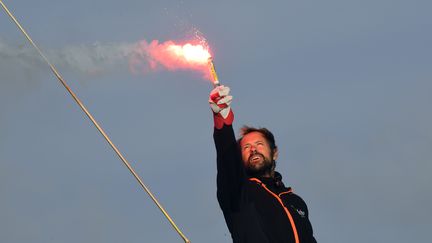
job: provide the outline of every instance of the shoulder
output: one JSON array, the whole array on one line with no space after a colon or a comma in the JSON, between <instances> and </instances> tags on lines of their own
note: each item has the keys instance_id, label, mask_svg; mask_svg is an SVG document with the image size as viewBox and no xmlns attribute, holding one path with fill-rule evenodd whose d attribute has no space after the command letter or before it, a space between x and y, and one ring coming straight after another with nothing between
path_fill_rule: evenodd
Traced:
<instances>
[{"instance_id":1,"label":"shoulder","mask_svg":"<svg viewBox=\"0 0 432 243\"><path fill-rule=\"evenodd\" d=\"M306 204L304 200L297 194L293 192L291 188L290 189L289 187L290 191L289 193L285 193L281 195L282 200L283 200L286 205L302 211L306 213L307 216L308 212L308 209Z\"/></svg>"}]
</instances>

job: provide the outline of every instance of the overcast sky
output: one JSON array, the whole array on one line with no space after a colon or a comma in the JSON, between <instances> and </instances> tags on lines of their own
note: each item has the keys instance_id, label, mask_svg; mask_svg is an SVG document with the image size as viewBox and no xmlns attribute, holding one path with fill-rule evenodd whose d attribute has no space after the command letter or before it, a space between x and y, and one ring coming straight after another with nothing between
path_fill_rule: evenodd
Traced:
<instances>
[{"instance_id":1,"label":"overcast sky","mask_svg":"<svg viewBox=\"0 0 432 243\"><path fill-rule=\"evenodd\" d=\"M274 132L280 151L277 170L284 176L284 182L307 202L316 238L321 243L348 242L426 242L430 239L432 206L432 94L432 2L419 0L307 1L109 1L3 0L34 40L52 60L72 88L110 136L182 230L192 242L220 243L232 241L216 199L216 171L211 112L207 102L211 84L193 71L131 73L128 67L129 46L142 41L188 40L195 29L201 31L210 43L220 81L232 88L236 132L244 124L267 127ZM0 243L90 242L113 243L122 242L183 242L114 153L3 11L0 11Z\"/></svg>"}]
</instances>

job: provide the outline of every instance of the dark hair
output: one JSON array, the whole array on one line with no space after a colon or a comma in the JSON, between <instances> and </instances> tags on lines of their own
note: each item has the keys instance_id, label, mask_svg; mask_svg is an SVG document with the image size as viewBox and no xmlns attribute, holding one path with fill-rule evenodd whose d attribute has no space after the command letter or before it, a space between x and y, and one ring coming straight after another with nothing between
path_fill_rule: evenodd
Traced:
<instances>
[{"instance_id":1,"label":"dark hair","mask_svg":"<svg viewBox=\"0 0 432 243\"><path fill-rule=\"evenodd\" d=\"M270 146L272 153L276 148L277 150L277 146L275 142L274 136L268 129L264 128L257 128L245 125L240 129L240 133L241 137L237 141L240 146L240 144L244 136L252 132L258 132L262 134L266 139Z\"/></svg>"}]
</instances>

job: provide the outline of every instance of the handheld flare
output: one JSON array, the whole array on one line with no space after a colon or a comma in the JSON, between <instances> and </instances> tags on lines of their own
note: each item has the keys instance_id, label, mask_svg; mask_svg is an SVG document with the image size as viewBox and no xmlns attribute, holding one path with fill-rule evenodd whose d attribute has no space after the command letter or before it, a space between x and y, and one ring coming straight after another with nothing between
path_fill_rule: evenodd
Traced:
<instances>
[{"instance_id":1,"label":"handheld flare","mask_svg":"<svg viewBox=\"0 0 432 243\"><path fill-rule=\"evenodd\" d=\"M213 83L214 87L220 86L221 85L218 79L218 78L215 68L213 61L213 59L214 58L210 57L208 59L208 65L210 69L211 75L213 79Z\"/></svg>"}]
</instances>

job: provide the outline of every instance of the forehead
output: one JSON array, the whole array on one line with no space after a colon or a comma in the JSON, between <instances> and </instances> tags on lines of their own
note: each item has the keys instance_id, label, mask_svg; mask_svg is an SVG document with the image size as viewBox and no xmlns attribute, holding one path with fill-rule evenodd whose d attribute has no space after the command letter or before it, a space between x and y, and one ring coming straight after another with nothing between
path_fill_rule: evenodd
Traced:
<instances>
[{"instance_id":1,"label":"forehead","mask_svg":"<svg viewBox=\"0 0 432 243\"><path fill-rule=\"evenodd\" d=\"M244 135L241 141L241 145L243 145L249 143L253 143L259 141L267 142L267 141L263 134L255 131L256 132L247 133L249 134Z\"/></svg>"}]
</instances>

